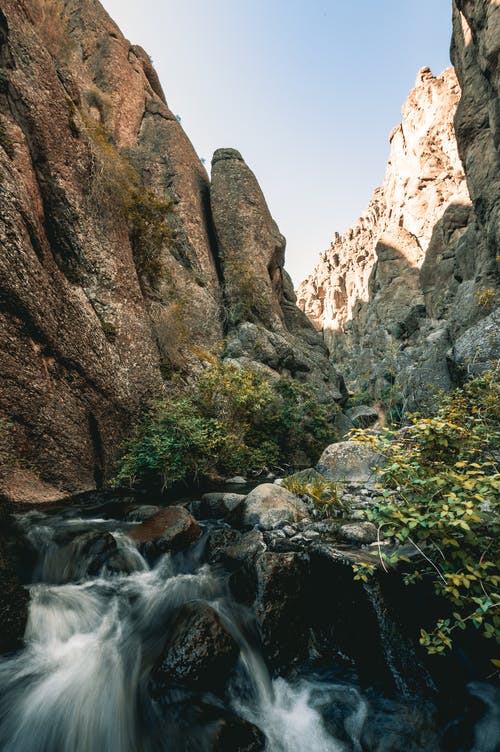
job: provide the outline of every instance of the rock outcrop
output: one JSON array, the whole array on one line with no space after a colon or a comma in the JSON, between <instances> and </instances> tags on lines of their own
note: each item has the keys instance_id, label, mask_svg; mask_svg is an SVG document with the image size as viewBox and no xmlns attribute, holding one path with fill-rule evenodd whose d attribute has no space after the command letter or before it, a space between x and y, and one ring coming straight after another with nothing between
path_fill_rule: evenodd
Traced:
<instances>
[{"instance_id":1,"label":"rock outcrop","mask_svg":"<svg viewBox=\"0 0 500 752\"><path fill-rule=\"evenodd\" d=\"M391 150L384 184L377 190L359 222L341 236L337 234L329 250L322 254L314 273L298 287L298 303L322 334L351 387L379 399L388 409L409 409L421 404L437 389L449 389L475 361L485 365L498 355L498 342L484 336L482 354L478 357L478 340L466 355L458 355L460 337L473 326L492 330L488 320L496 306L497 289L492 266L497 239L486 237L493 234L495 198L490 202L488 230L480 224L475 193L458 127L459 147L467 175L467 180L459 156L452 119L458 104L457 121L468 117L462 114L469 88L478 89L456 68L465 90L463 97L453 68L435 77L427 67L418 72L416 84L403 107L403 120L390 135ZM489 143L488 170L496 163Z\"/></svg>"},{"instance_id":2,"label":"rock outcrop","mask_svg":"<svg viewBox=\"0 0 500 752\"><path fill-rule=\"evenodd\" d=\"M97 0L4 0L0 14L0 309L0 404L1 432L3 463L1 487L10 498L48 498L99 486L110 476L120 442L144 404L161 393L172 370L193 374L206 359L221 351L229 328L225 302L233 285L236 266L228 267L228 245L235 241L245 260L244 279L264 298L272 316L250 310L239 312L238 325L246 358L265 361L269 368L311 378L328 395L339 396L339 381L328 360L327 351L303 314L296 308L290 282L283 271L284 241L272 220L257 183L241 158L217 162L230 149L217 153L213 197L217 239L210 207L210 184L205 169L167 103L158 78L145 51L127 41ZM246 229L235 220L248 209L248 199L259 195L259 204L254 207ZM251 233L262 226L260 237Z\"/></svg>"},{"instance_id":3,"label":"rock outcrop","mask_svg":"<svg viewBox=\"0 0 500 752\"><path fill-rule=\"evenodd\" d=\"M258 361L271 369L310 383L315 387L319 398L327 400L342 400L344 389L343 382L329 362L327 349L307 318L297 306L291 279L284 269L285 241L271 215L257 180L244 161L240 153L232 149L220 149L215 152L212 163L211 186L211 206L223 278L223 291L225 306L225 320L228 334L225 356L245 364L249 361Z\"/></svg>"}]
</instances>

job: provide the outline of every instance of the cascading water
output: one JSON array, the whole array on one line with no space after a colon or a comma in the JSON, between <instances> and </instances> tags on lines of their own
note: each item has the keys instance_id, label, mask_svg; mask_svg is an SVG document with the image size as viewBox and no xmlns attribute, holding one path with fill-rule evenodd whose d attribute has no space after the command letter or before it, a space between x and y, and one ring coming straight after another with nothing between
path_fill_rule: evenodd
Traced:
<instances>
[{"instance_id":1,"label":"cascading water","mask_svg":"<svg viewBox=\"0 0 500 752\"><path fill-rule=\"evenodd\" d=\"M198 598L211 604L241 648L239 662L224 701L236 714L259 727L266 736L266 749L272 752L357 752L368 750L397 750L398 746L365 746L362 739L370 704L357 687L322 676L300 676L293 681L271 677L258 648L248 638L239 608L228 595L223 579L203 561L203 542L191 548L190 554L164 554L151 568L125 532L133 524L110 519L47 515L35 512L19 519L29 539L38 551L38 561L34 571L25 649L0 661L0 749L5 752L139 752L197 750L207 749L184 736L182 743L165 720L165 704L152 697L148 683L152 667L161 650L171 616L185 603ZM102 566L96 573L86 546L94 539L84 536L97 530L113 537L117 567ZM473 752L494 752L491 743L476 740ZM167 702L178 699L174 686ZM439 747L413 747L426 752ZM485 739L492 737L490 723Z\"/></svg>"}]
</instances>

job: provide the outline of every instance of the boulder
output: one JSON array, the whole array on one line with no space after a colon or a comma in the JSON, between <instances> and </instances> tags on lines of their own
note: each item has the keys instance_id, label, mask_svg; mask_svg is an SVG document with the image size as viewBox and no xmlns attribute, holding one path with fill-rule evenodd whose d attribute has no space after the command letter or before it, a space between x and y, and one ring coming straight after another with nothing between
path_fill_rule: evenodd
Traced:
<instances>
[{"instance_id":1,"label":"boulder","mask_svg":"<svg viewBox=\"0 0 500 752\"><path fill-rule=\"evenodd\" d=\"M148 553L159 554L170 550L175 551L184 549L199 538L201 534L200 528L194 517L182 506L171 506L163 509L139 525L129 530L128 534L132 540Z\"/></svg>"},{"instance_id":2,"label":"boulder","mask_svg":"<svg viewBox=\"0 0 500 752\"><path fill-rule=\"evenodd\" d=\"M307 517L307 509L305 505L298 497L281 486L274 483L266 483L258 486L249 493L241 507L241 521L244 526L257 526L262 529L267 530L279 527L288 524L297 522Z\"/></svg>"},{"instance_id":3,"label":"boulder","mask_svg":"<svg viewBox=\"0 0 500 752\"><path fill-rule=\"evenodd\" d=\"M200 691L213 691L222 690L239 654L239 646L224 626L219 616L213 608L201 601L194 601L184 605L178 613L172 625L162 654L153 672L153 683L157 692L167 689L173 684Z\"/></svg>"},{"instance_id":4,"label":"boulder","mask_svg":"<svg viewBox=\"0 0 500 752\"><path fill-rule=\"evenodd\" d=\"M325 449L321 456L316 469L327 479L347 484L373 486L376 479L376 474L373 468L383 464L383 457L366 446L351 440L332 444Z\"/></svg>"},{"instance_id":5,"label":"boulder","mask_svg":"<svg viewBox=\"0 0 500 752\"><path fill-rule=\"evenodd\" d=\"M372 523L368 521L357 521L344 524L339 529L339 533L342 538L349 543L366 544L370 544L377 540L377 527Z\"/></svg>"}]
</instances>

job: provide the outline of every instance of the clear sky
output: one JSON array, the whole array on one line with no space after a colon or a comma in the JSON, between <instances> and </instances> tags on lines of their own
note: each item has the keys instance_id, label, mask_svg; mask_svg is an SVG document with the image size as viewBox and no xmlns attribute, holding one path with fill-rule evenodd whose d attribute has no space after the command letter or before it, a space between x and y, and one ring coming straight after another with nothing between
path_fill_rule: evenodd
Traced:
<instances>
[{"instance_id":1,"label":"clear sky","mask_svg":"<svg viewBox=\"0 0 500 752\"><path fill-rule=\"evenodd\" d=\"M213 152L218 147L236 147L256 174L273 215L287 239L286 267L297 284L312 270L319 252L327 248L335 231L343 232L360 216L371 196L372 190L382 182L388 153L388 135L400 119L400 108L421 66L428 65L436 75L449 65L449 44L451 33L451 0L207 0L101 0L128 39L143 46L153 59L172 111L180 117L183 126L208 170Z\"/></svg>"}]
</instances>

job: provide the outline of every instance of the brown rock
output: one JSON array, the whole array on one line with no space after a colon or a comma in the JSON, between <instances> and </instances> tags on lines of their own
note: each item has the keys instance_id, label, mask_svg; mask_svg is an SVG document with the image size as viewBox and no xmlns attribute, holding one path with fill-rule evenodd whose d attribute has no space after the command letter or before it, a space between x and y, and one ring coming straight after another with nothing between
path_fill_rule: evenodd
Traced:
<instances>
[{"instance_id":1,"label":"brown rock","mask_svg":"<svg viewBox=\"0 0 500 752\"><path fill-rule=\"evenodd\" d=\"M0 17L0 52L3 76L9 81L0 94L2 142L0 146L0 268L2 291L0 322L1 375L0 412L14 420L9 439L9 467L18 457L32 466L34 472L58 491L81 491L100 485L109 475L119 444L142 404L163 390L160 362L178 362L182 348L208 347L222 338L215 290L218 284L206 213L209 178L177 120L168 109L149 60L140 48L132 48L98 2L28 3L5 0ZM128 176L134 170L159 197L167 193L175 199L176 247L161 250L164 277L148 290L137 276L124 209ZM15 486L17 497L26 497L22 487ZM189 330L189 341L180 341Z\"/></svg>"},{"instance_id":2,"label":"brown rock","mask_svg":"<svg viewBox=\"0 0 500 752\"><path fill-rule=\"evenodd\" d=\"M138 544L154 544L155 552L161 552L169 550L179 550L185 548L199 538L201 534L200 526L185 508L178 506L171 506L163 509L142 523L128 531L129 536Z\"/></svg>"}]
</instances>

